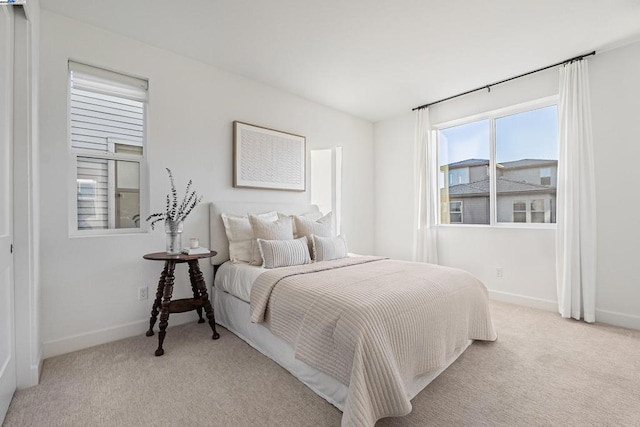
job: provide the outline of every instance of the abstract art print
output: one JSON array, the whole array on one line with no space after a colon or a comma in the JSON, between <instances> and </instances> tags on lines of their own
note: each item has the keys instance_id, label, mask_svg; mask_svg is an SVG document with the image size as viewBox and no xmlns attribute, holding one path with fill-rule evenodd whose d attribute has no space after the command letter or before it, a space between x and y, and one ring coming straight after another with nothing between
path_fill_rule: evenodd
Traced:
<instances>
[{"instance_id":1,"label":"abstract art print","mask_svg":"<svg viewBox=\"0 0 640 427\"><path fill-rule=\"evenodd\" d=\"M301 136L240 122L235 120L233 124L234 158L234 187L239 187L302 191L306 190L306 138Z\"/></svg>"}]
</instances>

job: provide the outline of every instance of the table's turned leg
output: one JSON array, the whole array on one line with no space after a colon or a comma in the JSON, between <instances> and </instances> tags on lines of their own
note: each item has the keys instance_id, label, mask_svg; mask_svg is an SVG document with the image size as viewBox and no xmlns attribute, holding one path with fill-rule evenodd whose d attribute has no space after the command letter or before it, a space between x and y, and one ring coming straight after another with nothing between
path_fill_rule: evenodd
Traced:
<instances>
[{"instance_id":1,"label":"table's turned leg","mask_svg":"<svg viewBox=\"0 0 640 427\"><path fill-rule=\"evenodd\" d=\"M193 293L193 296L196 300L201 298L201 295L196 284L195 272L192 266L192 262L189 262L189 273L190 281ZM199 317L198 323L204 323L205 321L202 314L202 307L196 307L196 310ZM195 266L198 266L197 262Z\"/></svg>"},{"instance_id":2,"label":"table's turned leg","mask_svg":"<svg viewBox=\"0 0 640 427\"><path fill-rule=\"evenodd\" d=\"M220 336L216 330L216 326L215 321L214 312L210 302L205 282L197 260L188 261L190 269L193 273L194 282L196 287L199 292L201 299L204 299L204 308L211 328L213 332L212 339L217 340Z\"/></svg>"},{"instance_id":3,"label":"table's turned leg","mask_svg":"<svg viewBox=\"0 0 640 427\"><path fill-rule=\"evenodd\" d=\"M156 356L164 355L163 344L166 334L166 329L168 325L169 311L172 296L174 280L175 261L170 260L166 262L166 273L163 294L163 299L161 304L159 330L158 342L158 347L155 353Z\"/></svg>"},{"instance_id":4,"label":"table's turned leg","mask_svg":"<svg viewBox=\"0 0 640 427\"><path fill-rule=\"evenodd\" d=\"M151 313L150 324L149 330L146 332L146 336L153 336L154 334L153 329L157 320L158 315L164 288L165 280L167 273L167 263L166 261L159 280L157 289Z\"/></svg>"}]
</instances>

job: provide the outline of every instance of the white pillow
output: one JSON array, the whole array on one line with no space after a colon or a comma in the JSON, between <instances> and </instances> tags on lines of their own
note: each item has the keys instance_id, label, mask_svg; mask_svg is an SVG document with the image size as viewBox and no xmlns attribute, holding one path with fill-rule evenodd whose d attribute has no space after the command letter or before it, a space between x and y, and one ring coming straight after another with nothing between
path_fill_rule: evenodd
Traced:
<instances>
[{"instance_id":1,"label":"white pillow","mask_svg":"<svg viewBox=\"0 0 640 427\"><path fill-rule=\"evenodd\" d=\"M282 217L274 221L267 220L254 215L249 215L249 221L253 231L253 235L256 239L271 240L294 240L292 219L289 217ZM250 264L253 265L262 265L262 258L259 247L256 240L254 247Z\"/></svg>"},{"instance_id":2,"label":"white pillow","mask_svg":"<svg viewBox=\"0 0 640 427\"><path fill-rule=\"evenodd\" d=\"M311 262L308 250L308 246L306 237L302 237L298 239L288 240L269 240L257 239L258 244L263 262L263 266L267 269L281 267L308 264Z\"/></svg>"},{"instance_id":3,"label":"white pillow","mask_svg":"<svg viewBox=\"0 0 640 427\"><path fill-rule=\"evenodd\" d=\"M312 237L313 253L313 259L316 261L326 261L348 257L348 251L346 241L346 239L341 235L334 237L324 237L313 235Z\"/></svg>"},{"instance_id":4,"label":"white pillow","mask_svg":"<svg viewBox=\"0 0 640 427\"><path fill-rule=\"evenodd\" d=\"M315 221L303 216L293 216L295 227L294 227L297 233L297 237L307 236L309 244L309 251L313 256L312 245L312 236L317 235L323 237L333 237L332 226L332 211Z\"/></svg>"},{"instance_id":5,"label":"white pillow","mask_svg":"<svg viewBox=\"0 0 640 427\"><path fill-rule=\"evenodd\" d=\"M255 241L251 225L247 216L226 214L222 212L221 216L224 224L226 234L229 241L229 249L230 259L233 263L248 262L252 261L253 249L253 244ZM271 221L278 220L277 212L267 212L256 216L260 218Z\"/></svg>"},{"instance_id":6,"label":"white pillow","mask_svg":"<svg viewBox=\"0 0 640 427\"><path fill-rule=\"evenodd\" d=\"M316 221L323 217L322 213L320 212L307 212L309 213L304 213L298 216L304 217L310 220L315 221ZM301 237L298 233L296 228L295 221L293 223L293 228L294 238L298 238ZM282 213L278 213L279 218L286 216L292 217L292 221L295 215L289 215Z\"/></svg>"}]
</instances>

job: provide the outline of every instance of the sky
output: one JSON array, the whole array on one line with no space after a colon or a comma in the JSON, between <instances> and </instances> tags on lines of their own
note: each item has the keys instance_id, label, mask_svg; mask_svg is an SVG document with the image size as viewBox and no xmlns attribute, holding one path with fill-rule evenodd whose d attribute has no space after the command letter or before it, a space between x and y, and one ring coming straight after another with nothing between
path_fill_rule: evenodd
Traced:
<instances>
[{"instance_id":1,"label":"sky","mask_svg":"<svg viewBox=\"0 0 640 427\"><path fill-rule=\"evenodd\" d=\"M496 119L496 162L504 162L525 159L557 159L557 106L551 106L502 117ZM441 130L440 135L439 157L440 165L448 164L472 158L489 160L490 140L490 120L482 120Z\"/></svg>"}]
</instances>

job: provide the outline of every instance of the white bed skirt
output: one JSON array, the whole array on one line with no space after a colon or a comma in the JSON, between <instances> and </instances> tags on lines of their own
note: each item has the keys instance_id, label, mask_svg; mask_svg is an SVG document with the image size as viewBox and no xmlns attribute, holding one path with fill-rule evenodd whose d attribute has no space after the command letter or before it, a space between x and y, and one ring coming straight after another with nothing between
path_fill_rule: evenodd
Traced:
<instances>
[{"instance_id":1,"label":"white bed skirt","mask_svg":"<svg viewBox=\"0 0 640 427\"><path fill-rule=\"evenodd\" d=\"M287 342L275 336L264 326L250 322L249 304L230 294L213 287L212 298L216 322L232 332L253 347L280 365L319 395L342 411L347 394L348 387L333 378L310 366L294 358L294 350ZM473 341L468 341L467 345L457 350L442 368L428 372L415 378L412 383L408 385L407 394L411 400L462 354Z\"/></svg>"}]
</instances>

